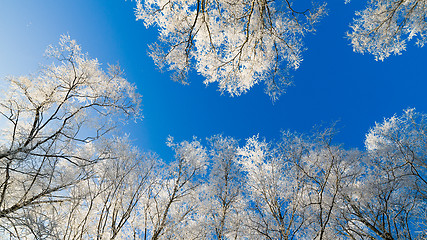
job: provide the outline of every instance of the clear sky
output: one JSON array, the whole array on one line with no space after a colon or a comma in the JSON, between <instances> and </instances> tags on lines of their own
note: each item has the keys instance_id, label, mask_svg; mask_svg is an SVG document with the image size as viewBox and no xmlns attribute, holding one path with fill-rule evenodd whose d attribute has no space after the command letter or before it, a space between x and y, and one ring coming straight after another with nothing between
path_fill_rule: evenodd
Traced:
<instances>
[{"instance_id":1,"label":"clear sky","mask_svg":"<svg viewBox=\"0 0 427 240\"><path fill-rule=\"evenodd\" d=\"M135 2L115 0L94 1L90 0L65 1L61 0L0 0L0 76L29 74L37 71L38 64L44 60L42 55L49 44L56 44L61 34L68 34L79 43L84 51L104 64L119 63L124 70L129 81L135 83L143 97L143 107L144 121L126 126L126 130L140 148L156 152L163 157L171 153L165 143L168 134L179 140L190 140L193 135L203 139L215 134L222 134L243 140L255 134L271 139L279 138L281 129L309 133L314 125L338 121L340 131L335 143L342 143L347 148L362 148L365 135L374 124L396 113L401 114L403 109L414 106L418 111L427 113L427 48L419 48L410 43L404 55L391 57L382 62L375 62L373 56L354 53L345 34L356 10L362 9L365 1L355 1L346 5L343 0L328 0L328 15L318 24L316 33L307 36L304 42L307 49L303 54L304 59L300 68L292 73L294 84L274 105L264 91L264 85L258 85L246 94L233 98L219 92L215 83L207 87L202 83L203 78L195 73L190 74L190 85L184 86L170 80L169 72L160 73L147 54L147 44L155 42L157 32L155 28L146 29L141 21L136 21L134 15Z\"/></svg>"}]
</instances>

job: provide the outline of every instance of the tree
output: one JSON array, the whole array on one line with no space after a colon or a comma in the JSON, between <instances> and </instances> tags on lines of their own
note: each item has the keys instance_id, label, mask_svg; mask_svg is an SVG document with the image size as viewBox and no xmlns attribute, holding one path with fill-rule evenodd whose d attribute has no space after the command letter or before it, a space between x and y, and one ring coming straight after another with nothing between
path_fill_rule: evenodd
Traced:
<instances>
[{"instance_id":1,"label":"tree","mask_svg":"<svg viewBox=\"0 0 427 240\"><path fill-rule=\"evenodd\" d=\"M258 137L250 138L240 152L241 157L240 161L245 179L245 193L249 217L247 221L248 229L245 233L245 237L259 239L329 239L333 237L341 239L422 239L425 235L426 212L425 183L425 161L423 156L425 149L425 115L416 113L412 110L407 110L403 116L386 119L383 124L379 124L368 133L366 142L368 151L346 150L339 146L334 146L331 141L335 131L331 129L320 131L311 136L306 136L285 132L281 140L277 142L258 141Z\"/></svg>"},{"instance_id":2,"label":"tree","mask_svg":"<svg viewBox=\"0 0 427 240\"><path fill-rule=\"evenodd\" d=\"M425 189L423 167L414 163L413 153L424 151L423 144L424 115L415 112L409 108L400 118L395 116L372 128L367 135L366 142L367 152L359 157L359 163L355 165L359 170L343 191L339 193L340 201L339 211L336 222L336 229L347 239L423 239L425 235L425 226L426 220L425 215L426 199L424 193Z\"/></svg>"},{"instance_id":3,"label":"tree","mask_svg":"<svg viewBox=\"0 0 427 240\"><path fill-rule=\"evenodd\" d=\"M408 176L411 180L410 188L416 191L422 197L427 199L427 135L427 115L415 112L415 109L407 109L401 117L394 116L386 120L381 124L377 123L375 127L371 129L367 136L365 143L369 153L377 157L383 167L393 169L396 177Z\"/></svg>"},{"instance_id":4,"label":"tree","mask_svg":"<svg viewBox=\"0 0 427 240\"><path fill-rule=\"evenodd\" d=\"M255 239L328 239L342 235L339 230L340 210L344 207L342 199L346 194L362 171L360 159L361 155L359 151L341 149L339 146L333 146L331 142L335 131L331 127L324 131L320 131L310 136L287 132L284 132L281 140L274 143L267 143L256 138L250 138L242 150L242 163L246 172L248 194L252 202L250 225ZM347 239L344 235L343 239Z\"/></svg>"},{"instance_id":5,"label":"tree","mask_svg":"<svg viewBox=\"0 0 427 240\"><path fill-rule=\"evenodd\" d=\"M229 137L224 137L217 135L208 139L208 146L204 148L200 141L196 139L190 142L186 141L179 143L174 143L170 137L168 143L176 153L175 159L158 171L155 183L139 206L136 215L143 216L134 224L140 228L140 239L242 239L245 235L243 223L245 214L244 202L241 188L242 184L237 163L237 141Z\"/></svg>"},{"instance_id":6,"label":"tree","mask_svg":"<svg viewBox=\"0 0 427 240\"><path fill-rule=\"evenodd\" d=\"M246 217L245 210L248 207L244 198L242 171L238 161L238 141L230 137L224 137L219 134L208 139L210 147L210 159L209 174L207 178L206 187L203 189L206 191L205 198L201 205L206 206L200 210L206 217L206 225L202 226L206 228L207 236L210 238L222 240L229 239L241 239L245 237L247 230L245 226Z\"/></svg>"},{"instance_id":7,"label":"tree","mask_svg":"<svg viewBox=\"0 0 427 240\"><path fill-rule=\"evenodd\" d=\"M207 157L206 150L196 138L192 142L184 141L180 143L174 143L172 136L168 140L168 144L175 152L175 160L171 161L166 165L158 164L158 168L149 188L145 192L136 208L136 213L137 219L133 222L133 226L137 235L133 238L142 239L150 239L154 240L163 239L201 239L203 238L196 223L200 222L198 212L199 202L199 195L201 183L201 176L204 174Z\"/></svg>"},{"instance_id":8,"label":"tree","mask_svg":"<svg viewBox=\"0 0 427 240\"><path fill-rule=\"evenodd\" d=\"M71 186L67 192L68 199L55 206L55 210L50 217L54 219L55 224L55 228L51 230L52 238L59 239L123 239L136 234L134 223L137 217L135 209L137 208L144 196L153 184L153 181L158 165L156 158L146 154L142 155L136 148L131 146L130 142L125 138L114 138L102 141L101 146L106 147L109 157L97 163L92 165L92 177Z\"/></svg>"},{"instance_id":9,"label":"tree","mask_svg":"<svg viewBox=\"0 0 427 240\"><path fill-rule=\"evenodd\" d=\"M41 69L37 75L6 78L7 87L1 96L0 105L1 122L4 126L1 133L0 162L0 231L3 235L18 239L32 236L37 239L44 238L54 238L60 223L58 214L63 211L57 209L62 205L76 203L93 192L76 191L77 187L90 180L96 182L100 173L96 168L99 163L116 159L125 161L126 157L118 155L105 144L100 144L118 124L114 119L123 120L140 117L140 97L135 91L135 87L121 77L122 73L118 66L110 66L107 72L102 70L97 60L88 58L87 54L82 53L78 44L68 36L62 36L58 47L49 47L45 54L55 62Z\"/></svg>"},{"instance_id":10,"label":"tree","mask_svg":"<svg viewBox=\"0 0 427 240\"><path fill-rule=\"evenodd\" d=\"M365 143L371 160L370 164L373 178L373 182L369 184L371 191L367 191L371 196L372 201L380 202L376 208L370 208L370 212L364 212L372 215L368 216L371 221L373 226L378 226L378 234L385 236L384 239L412 239L419 235L420 239L427 234L425 230L417 231L417 229L427 229L425 225L427 221L425 214L427 195L427 162L425 153L426 145L426 115L418 113L413 109L406 109L402 116L394 116L379 123L369 131Z\"/></svg>"},{"instance_id":11,"label":"tree","mask_svg":"<svg viewBox=\"0 0 427 240\"><path fill-rule=\"evenodd\" d=\"M339 231L340 227L338 222L340 219L339 213L343 206L342 198L346 196L348 191L354 185L354 181L359 177L364 168L360 161L363 155L357 150L346 150L332 144L333 137L337 131L332 128L328 128L323 131L320 131L305 141L309 141L308 148L304 154L300 158L293 162L296 170L300 175L302 190L301 205L302 211L305 217L305 228L302 234L305 238L314 239L329 239L340 236Z\"/></svg>"},{"instance_id":12,"label":"tree","mask_svg":"<svg viewBox=\"0 0 427 240\"><path fill-rule=\"evenodd\" d=\"M241 157L240 162L245 175L245 188L248 204L248 213L249 217L247 222L248 230L246 234L250 239L280 239L285 240L297 237L300 231L302 231L305 220L301 210L302 204L302 187L299 174L294 167L292 163L293 157L301 157L301 151L306 150L299 148L302 145L293 145L294 148L289 152L280 151L277 145L263 141L259 141L257 136L248 139L246 145L240 149L240 153Z\"/></svg>"},{"instance_id":13,"label":"tree","mask_svg":"<svg viewBox=\"0 0 427 240\"><path fill-rule=\"evenodd\" d=\"M293 1L287 0L282 3L277 1L260 1L256 0L246 1L241 0L237 1L168 0L164 1L144 0L137 0L136 18L143 20L146 26L156 25L159 29L159 41L151 46L151 54L157 66L162 69L166 67L176 72L174 79L186 83L186 78L189 70L194 67L196 71L206 78L205 84L217 82L221 92L227 92L232 96L239 95L247 91L254 85L261 82L266 83L266 92L274 101L284 91L289 82L286 78L287 70L298 68L302 60L301 54L303 50L302 38L306 33L314 31L314 25L325 13L325 4L301 11L294 7Z\"/></svg>"},{"instance_id":14,"label":"tree","mask_svg":"<svg viewBox=\"0 0 427 240\"><path fill-rule=\"evenodd\" d=\"M374 55L376 60L383 60L392 54L400 54L406 49L406 43L414 38L417 44L421 47L426 43L427 37L427 22L425 21L427 14L427 3L423 0L369 0L368 6L362 11L356 12L356 18L351 25L352 31L346 35L351 39L354 51L362 53L367 52Z\"/></svg>"}]
</instances>

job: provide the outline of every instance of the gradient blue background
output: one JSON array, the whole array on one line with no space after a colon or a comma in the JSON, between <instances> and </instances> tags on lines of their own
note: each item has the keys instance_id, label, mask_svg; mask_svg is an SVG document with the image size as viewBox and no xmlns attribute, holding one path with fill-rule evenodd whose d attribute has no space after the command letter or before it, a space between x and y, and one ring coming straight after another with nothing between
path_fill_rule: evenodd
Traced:
<instances>
[{"instance_id":1,"label":"gradient blue background","mask_svg":"<svg viewBox=\"0 0 427 240\"><path fill-rule=\"evenodd\" d=\"M328 14L318 25L316 33L307 35L305 42L306 49L301 68L292 73L294 84L274 105L264 91L264 85L255 86L250 92L239 97L230 98L227 94L221 95L215 83L207 87L202 83L203 79L194 72L190 76L190 85L184 86L170 80L170 72L160 73L147 54L149 44L156 40L157 32L155 28L146 29L141 21L135 21L134 13L135 2L118 0L104 1L77 0L73 1L51 0L0 0L0 77L11 75L23 75L37 71L38 63L45 61L42 56L47 45L57 43L61 34L68 34L79 43L84 51L104 64L119 63L124 70L129 81L135 83L143 97L144 121L127 125L125 130L140 148L156 152L167 159L172 153L164 143L169 134L179 140L190 140L194 135L202 139L218 133L235 137L241 141L255 134L271 139L279 139L281 129L309 133L314 125L327 124L339 120L338 127L340 131L335 140L348 148L364 148L363 141L368 130L386 117L401 113L404 108L414 107L421 112L427 113L426 91L427 87L427 48L418 48L411 42L402 56L392 56L384 62L375 62L373 56L354 53L345 34L356 10L364 9L364 1L355 1L346 5L340 0L328 1Z\"/></svg>"}]
</instances>

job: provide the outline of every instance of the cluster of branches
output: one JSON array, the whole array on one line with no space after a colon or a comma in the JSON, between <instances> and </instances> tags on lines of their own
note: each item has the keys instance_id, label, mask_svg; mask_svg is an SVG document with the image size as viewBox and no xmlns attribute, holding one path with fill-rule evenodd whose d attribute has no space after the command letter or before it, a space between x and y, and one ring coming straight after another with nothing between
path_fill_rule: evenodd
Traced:
<instances>
[{"instance_id":1,"label":"cluster of branches","mask_svg":"<svg viewBox=\"0 0 427 240\"><path fill-rule=\"evenodd\" d=\"M282 94L290 83L288 70L298 68L302 60L303 38L307 33L315 31L314 26L326 13L325 4L307 5L308 9L295 7L294 1L288 0L279 1L251 0L239 0L235 1L221 0L137 0L136 17L144 22L147 27L154 25L159 28L159 41L151 46L151 54L157 66L175 71L174 79L186 83L186 77L189 69L193 68L204 77L206 84L217 82L221 92L228 92L232 97L248 91L253 85L262 82L266 84L266 92L274 101ZM427 24L427 4L425 0L369 0L365 10L356 12L356 17L350 26L352 31L347 33L355 52L374 54L376 60L383 60L392 54L401 54L409 40L416 39L419 46L423 46L426 42ZM346 4L351 0L345 0Z\"/></svg>"},{"instance_id":2,"label":"cluster of branches","mask_svg":"<svg viewBox=\"0 0 427 240\"><path fill-rule=\"evenodd\" d=\"M407 42L414 38L419 46L423 47L427 39L427 2L423 0L370 0L368 6L362 11L356 12L357 17L351 25L352 31L347 34L351 41L355 52L365 53L366 52L373 54L377 60L383 60L392 54L400 54L405 50Z\"/></svg>"},{"instance_id":3,"label":"cluster of branches","mask_svg":"<svg viewBox=\"0 0 427 240\"><path fill-rule=\"evenodd\" d=\"M120 121L132 118L140 118L140 97L135 91L135 87L121 77L122 73L118 66L110 66L108 71L102 70L97 60L89 58L69 36L62 36L58 47L48 47L45 55L54 61L51 65L43 67L37 75L6 78L2 85L0 104L0 233L5 238L27 239L66 238L74 239L85 235L87 226L94 224L89 212L97 211L98 231L102 231L107 221L113 221L113 232L122 225L134 203L132 199L126 196L127 192L120 192L124 197L109 199L120 189L127 188L135 194L139 194L139 188L134 189L134 185L127 187L120 179L131 173L132 169L141 168L146 161L128 144L126 139L112 138L112 132ZM107 211L94 203L104 201L106 207L111 205L110 213L115 217L102 214ZM137 178L136 182L145 183L145 178Z\"/></svg>"},{"instance_id":4,"label":"cluster of branches","mask_svg":"<svg viewBox=\"0 0 427 240\"><path fill-rule=\"evenodd\" d=\"M159 42L151 46L151 54L157 66L175 71L174 79L186 83L187 73L191 67L206 78L205 84L218 82L220 91L227 91L231 96L238 95L247 91L255 84L263 81L266 85L266 92L274 100L285 91L285 87L290 83L287 76L288 69L297 69L302 61L301 53L303 49L302 38L306 33L314 31L314 25L325 13L324 5L307 9L300 11L295 8L292 1L240 0L235 1L221 0L212 1L208 0L137 0L136 18L143 20L146 26L155 25L159 28Z\"/></svg>"},{"instance_id":5,"label":"cluster of branches","mask_svg":"<svg viewBox=\"0 0 427 240\"><path fill-rule=\"evenodd\" d=\"M166 164L153 155L140 153L126 138L114 137L113 131L118 123L112 120L140 117L140 98L134 87L121 77L120 68L111 66L108 72L103 71L98 62L81 53L80 47L67 36L63 36L58 47L50 47L46 53L56 62L44 68L36 76L8 77L8 90L1 96L0 107L2 129L0 151L0 235L5 239L255 239L425 239L427 235L427 116L408 109L399 117L395 116L372 128L366 138L366 151L348 150L332 144L334 129L327 129L308 136L288 132L284 132L280 141L268 142L256 136L249 138L243 146L231 137L213 136L204 143L197 139L176 143L171 137L167 143L175 153L175 157Z\"/></svg>"}]
</instances>

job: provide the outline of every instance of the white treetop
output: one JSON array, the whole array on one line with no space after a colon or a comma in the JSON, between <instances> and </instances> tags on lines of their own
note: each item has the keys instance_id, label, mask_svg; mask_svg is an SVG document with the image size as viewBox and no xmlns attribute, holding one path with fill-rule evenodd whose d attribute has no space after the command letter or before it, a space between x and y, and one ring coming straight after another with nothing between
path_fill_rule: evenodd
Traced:
<instances>
[{"instance_id":1,"label":"white treetop","mask_svg":"<svg viewBox=\"0 0 427 240\"><path fill-rule=\"evenodd\" d=\"M131 84L121 77L121 72L119 66L110 66L109 71L105 73L96 59L91 59L81 52L79 45L68 36L62 36L58 47L49 47L46 53L55 62L45 67L36 75L6 78L7 85L0 97L0 117L4 126L0 131L0 233L11 238L55 238L59 233L64 236L68 234L57 229L62 226L60 206L86 197L87 191L73 191L77 186L97 175L95 165L108 159L124 159L120 152L112 150L101 141L119 123L112 121L113 118L125 120L130 117L140 118L140 98Z\"/></svg>"},{"instance_id":2,"label":"white treetop","mask_svg":"<svg viewBox=\"0 0 427 240\"><path fill-rule=\"evenodd\" d=\"M274 100L284 91L289 82L286 78L287 69L298 69L302 60L301 54L304 49L302 39L306 33L314 31L313 25L325 14L324 5L311 10L299 11L294 9L292 1L288 0L281 2L273 1L239 0L235 1L173 0L137 0L136 18L143 20L147 27L154 25L159 28L159 41L151 46L151 54L157 66L175 71L175 79L186 83L187 72L192 68L205 77L205 84L217 82L221 92L227 92L232 96L239 95L247 91L254 85L261 82L266 83L266 92Z\"/></svg>"},{"instance_id":3,"label":"white treetop","mask_svg":"<svg viewBox=\"0 0 427 240\"><path fill-rule=\"evenodd\" d=\"M427 4L425 0L369 0L368 6L362 11L356 12L356 17L351 25L352 31L347 34L351 41L355 52L363 53L367 52L374 55L376 60L383 60L393 54L401 54L405 49L408 41L415 39L417 44L422 47L426 43L427 37Z\"/></svg>"}]
</instances>

